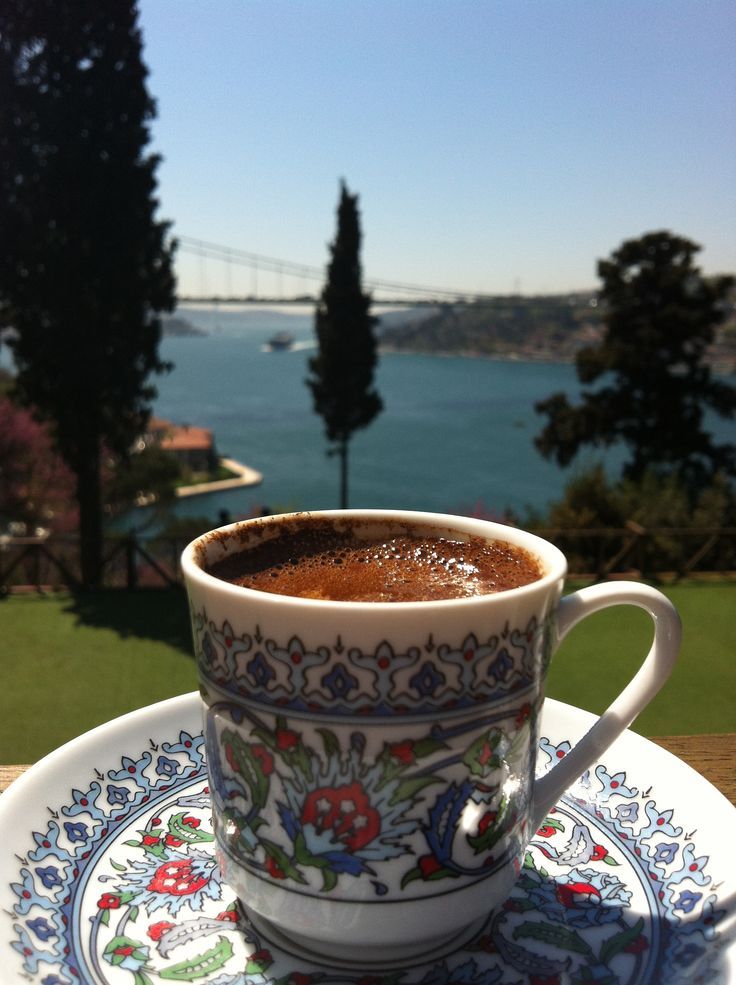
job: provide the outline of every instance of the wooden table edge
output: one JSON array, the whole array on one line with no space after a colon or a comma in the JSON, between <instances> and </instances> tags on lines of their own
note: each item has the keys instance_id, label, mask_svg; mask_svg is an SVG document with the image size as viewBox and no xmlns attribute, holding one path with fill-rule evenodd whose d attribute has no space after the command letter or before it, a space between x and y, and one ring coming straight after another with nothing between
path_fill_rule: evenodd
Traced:
<instances>
[{"instance_id":1,"label":"wooden table edge","mask_svg":"<svg viewBox=\"0 0 736 985\"><path fill-rule=\"evenodd\" d=\"M720 791L736 807L736 733L721 733L719 734L662 736L653 737L649 740L670 752L682 761L688 764ZM9 787L12 782L29 768L28 764L21 765L0 765L0 793Z\"/></svg>"}]
</instances>

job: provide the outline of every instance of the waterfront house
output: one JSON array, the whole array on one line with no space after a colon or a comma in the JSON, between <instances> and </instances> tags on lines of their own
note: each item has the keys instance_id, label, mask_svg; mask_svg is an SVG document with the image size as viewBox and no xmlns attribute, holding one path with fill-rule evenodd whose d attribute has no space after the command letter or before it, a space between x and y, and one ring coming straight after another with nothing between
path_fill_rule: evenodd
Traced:
<instances>
[{"instance_id":1,"label":"waterfront house","mask_svg":"<svg viewBox=\"0 0 736 985\"><path fill-rule=\"evenodd\" d=\"M193 472L207 472L217 469L218 460L213 433L210 429L191 425L178 425L164 419L152 417L143 441L158 444L161 449L174 455L183 467Z\"/></svg>"}]
</instances>

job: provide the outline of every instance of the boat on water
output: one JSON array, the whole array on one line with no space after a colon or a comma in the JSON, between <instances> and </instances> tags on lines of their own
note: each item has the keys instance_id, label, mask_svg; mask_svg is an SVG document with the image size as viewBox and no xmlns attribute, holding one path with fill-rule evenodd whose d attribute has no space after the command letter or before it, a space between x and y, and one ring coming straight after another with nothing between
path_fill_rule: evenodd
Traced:
<instances>
[{"instance_id":1,"label":"boat on water","mask_svg":"<svg viewBox=\"0 0 736 985\"><path fill-rule=\"evenodd\" d=\"M285 331L279 331L268 340L268 346L271 351L281 351L291 349L294 343L294 336Z\"/></svg>"}]
</instances>

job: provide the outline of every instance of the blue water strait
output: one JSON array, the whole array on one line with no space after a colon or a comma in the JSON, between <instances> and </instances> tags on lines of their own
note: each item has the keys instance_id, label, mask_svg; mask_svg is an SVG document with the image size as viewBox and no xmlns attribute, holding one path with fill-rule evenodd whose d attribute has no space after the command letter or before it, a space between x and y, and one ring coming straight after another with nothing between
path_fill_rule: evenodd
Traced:
<instances>
[{"instance_id":1,"label":"blue water strait","mask_svg":"<svg viewBox=\"0 0 736 985\"><path fill-rule=\"evenodd\" d=\"M533 403L560 389L572 394L579 390L572 365L386 353L380 356L376 382L385 409L368 428L355 433L350 448L350 506L471 512L480 504L485 511L502 514L508 507L523 515L529 506L541 509L560 496L570 473L541 458L532 441L544 424ZM177 514L215 518L224 509L234 518L264 507L274 512L295 509L330 509L339 506L338 459L328 456L322 420L314 413L305 380L314 343L312 310L235 310L223 308L185 307L176 313L209 333L206 337L165 337L161 355L175 364L173 372L156 380L155 414L175 422L200 425L213 429L218 453L237 459L264 474L260 486L190 498L177 503ZM281 329L293 334L296 346L290 351L268 351L267 340ZM592 453L574 464L573 470L602 456Z\"/></svg>"},{"instance_id":2,"label":"blue water strait","mask_svg":"<svg viewBox=\"0 0 736 985\"><path fill-rule=\"evenodd\" d=\"M398 508L469 514L479 509L498 516L510 509L523 521L529 508L541 511L561 497L570 477L599 460L615 475L624 459L622 449L585 451L565 470L542 458L533 443L545 422L534 410L534 403L560 390L575 399L580 390L573 364L382 353L375 380L385 408L369 427L354 434L350 447L350 507ZM175 365L171 372L153 379L158 392L153 413L178 424L199 425L213 430L218 454L239 460L264 475L261 485L180 499L173 512L218 521L223 510L233 519L263 510L328 509L339 507L338 459L328 456L322 421L314 412L306 383L309 356L314 352L313 308L289 306L278 309L196 305L179 309L176 314L209 334L202 337L164 337L160 354ZM269 351L268 340L278 331L288 331L296 342L290 351ZM732 423L712 418L711 429L720 440L733 440ZM147 511L137 510L114 526L146 526ZM0 353L0 365L12 366L6 345Z\"/></svg>"}]
</instances>

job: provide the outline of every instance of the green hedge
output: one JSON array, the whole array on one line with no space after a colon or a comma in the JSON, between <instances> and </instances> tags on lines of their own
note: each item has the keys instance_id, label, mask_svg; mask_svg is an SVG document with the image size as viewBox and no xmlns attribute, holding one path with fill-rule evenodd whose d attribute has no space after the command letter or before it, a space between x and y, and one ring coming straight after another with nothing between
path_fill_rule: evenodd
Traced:
<instances>
[{"instance_id":1,"label":"green hedge","mask_svg":"<svg viewBox=\"0 0 736 985\"><path fill-rule=\"evenodd\" d=\"M88 729L134 709L196 688L187 606L182 590L50 595L12 595L0 601L2 684L0 691L0 763L31 762ZM736 731L736 661L733 650L733 613L736 600L736 582L679 584L665 589L681 612L684 625L683 652L670 682L635 724L635 730L647 735ZM632 608L606 611L588 618L566 638L551 664L548 695L595 712L601 712L639 665L649 646L652 628L644 612Z\"/></svg>"}]
</instances>

